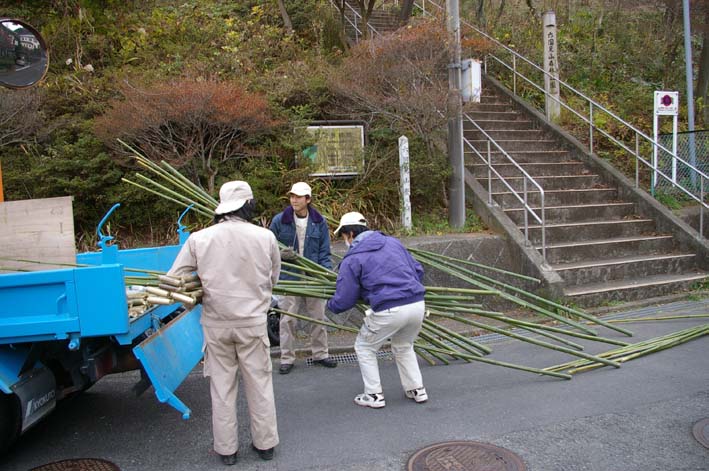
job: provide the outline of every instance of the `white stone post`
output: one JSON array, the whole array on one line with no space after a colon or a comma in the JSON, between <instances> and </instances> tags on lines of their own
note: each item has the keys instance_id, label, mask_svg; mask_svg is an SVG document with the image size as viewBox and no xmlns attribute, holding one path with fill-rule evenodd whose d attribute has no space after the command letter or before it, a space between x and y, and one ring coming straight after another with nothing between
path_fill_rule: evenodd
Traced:
<instances>
[{"instance_id":1,"label":"white stone post","mask_svg":"<svg viewBox=\"0 0 709 471\"><path fill-rule=\"evenodd\" d=\"M544 53L545 89L545 107L547 119L553 122L557 122L560 116L560 112L561 108L560 103L559 70L558 59L557 36L556 19L554 11L548 11L543 14Z\"/></svg>"},{"instance_id":2,"label":"white stone post","mask_svg":"<svg viewBox=\"0 0 709 471\"><path fill-rule=\"evenodd\" d=\"M400 184L401 217L402 226L409 231L412 227L412 222L410 196L410 178L409 155L408 137L402 136L398 139L399 147Z\"/></svg>"}]
</instances>

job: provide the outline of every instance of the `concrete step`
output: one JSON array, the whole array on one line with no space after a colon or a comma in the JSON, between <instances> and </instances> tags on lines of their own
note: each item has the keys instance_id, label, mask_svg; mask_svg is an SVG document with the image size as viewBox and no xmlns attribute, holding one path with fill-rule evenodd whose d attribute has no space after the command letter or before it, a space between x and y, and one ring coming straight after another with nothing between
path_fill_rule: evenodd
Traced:
<instances>
[{"instance_id":1,"label":"concrete step","mask_svg":"<svg viewBox=\"0 0 709 471\"><path fill-rule=\"evenodd\" d=\"M592 174L588 175L563 175L565 176L551 175L544 176L536 175L532 175L532 178L540 184L545 191L550 190L559 190L603 188L604 186L603 182L598 175ZM509 187L498 178L493 175L491 180L492 188L492 192L504 192L509 191ZM507 184L517 191L522 191L524 178L522 177L505 177ZM477 179L484 189L488 189L487 175ZM532 189L528 180L528 189Z\"/></svg>"},{"instance_id":2,"label":"concrete step","mask_svg":"<svg viewBox=\"0 0 709 471\"><path fill-rule=\"evenodd\" d=\"M616 188L591 188L589 189L573 189L545 190L545 206L567 206L581 204L590 204L606 202L617 202L618 194ZM516 197L509 191L502 192L493 192L492 197L503 209L521 207L522 205ZM532 192L528 189L528 204L535 206L541 206L541 200L539 192Z\"/></svg>"},{"instance_id":3,"label":"concrete step","mask_svg":"<svg viewBox=\"0 0 709 471\"><path fill-rule=\"evenodd\" d=\"M564 162L529 162L519 163L519 166L529 175L537 175L541 176L552 175L577 175L590 174L590 172L583 163L576 161L566 161ZM498 164L492 164L498 175L505 177L510 176L524 176L518 167L511 163L502 163ZM487 176L488 166L482 163L475 163L466 166L471 173L475 176Z\"/></svg>"},{"instance_id":4,"label":"concrete step","mask_svg":"<svg viewBox=\"0 0 709 471\"><path fill-rule=\"evenodd\" d=\"M547 262L553 265L558 264L597 260L600 253L605 258L626 257L641 254L665 254L673 251L673 239L671 235L649 235L645 236L623 237L592 240L587 240L580 242L571 242L547 244L546 255ZM534 247L541 253L542 249L539 244Z\"/></svg>"},{"instance_id":5,"label":"concrete step","mask_svg":"<svg viewBox=\"0 0 709 471\"><path fill-rule=\"evenodd\" d=\"M656 225L653 219L636 219L606 220L556 223L546 224L545 231L547 244L554 243L591 240L606 238L626 237L650 234L656 230ZM541 225L529 225L529 239L535 244L540 244L542 239ZM518 226L522 232L523 227Z\"/></svg>"},{"instance_id":6,"label":"concrete step","mask_svg":"<svg viewBox=\"0 0 709 471\"><path fill-rule=\"evenodd\" d=\"M522 140L526 141L533 140L542 140L545 135L544 131L537 129L512 129L508 130L504 129L496 129L494 130L486 130L485 133L495 141L508 140ZM469 129L471 130L464 130L464 137L470 141L486 141L487 137L479 130Z\"/></svg>"},{"instance_id":7,"label":"concrete step","mask_svg":"<svg viewBox=\"0 0 709 471\"><path fill-rule=\"evenodd\" d=\"M542 139L520 140L496 139L495 140L497 144L508 153L518 151L541 151L564 150L559 148L559 144L556 140ZM487 139L483 140L467 140L471 145L482 152L486 152L487 148Z\"/></svg>"},{"instance_id":8,"label":"concrete step","mask_svg":"<svg viewBox=\"0 0 709 471\"><path fill-rule=\"evenodd\" d=\"M473 111L465 112L470 118L477 122L482 127L483 127L480 121L489 120L515 120L519 119L522 120L526 118L522 113L515 111ZM469 125L473 127L475 126Z\"/></svg>"},{"instance_id":9,"label":"concrete step","mask_svg":"<svg viewBox=\"0 0 709 471\"><path fill-rule=\"evenodd\" d=\"M665 275L658 275L621 280L607 283L597 283L570 287L564 291L571 301L580 306L595 306L603 302L616 301L630 301L667 295L675 292L687 290L697 283L707 278L709 273L697 270L688 273Z\"/></svg>"},{"instance_id":10,"label":"concrete step","mask_svg":"<svg viewBox=\"0 0 709 471\"><path fill-rule=\"evenodd\" d=\"M564 279L567 287L578 286L587 284L602 283L625 279L659 275L681 274L696 269L696 255L691 253L675 254L641 255L609 259L601 258L592 262L570 263L552 265L553 269Z\"/></svg>"},{"instance_id":11,"label":"concrete step","mask_svg":"<svg viewBox=\"0 0 709 471\"><path fill-rule=\"evenodd\" d=\"M569 156L569 152L564 150L549 150L545 151L511 151L506 154L519 164L528 163L548 163L567 162L574 161ZM468 146L464 146L464 154L469 161L465 162L470 164L487 162L487 147L484 148L477 153ZM491 149L490 156L493 163L510 163L510 160L501 151L492 151L496 148L491 145Z\"/></svg>"},{"instance_id":12,"label":"concrete step","mask_svg":"<svg viewBox=\"0 0 709 471\"><path fill-rule=\"evenodd\" d=\"M548 224L554 224L598 220L621 219L633 215L635 211L635 203L619 202L617 203L610 203L564 206L554 206L545 208L545 217ZM518 225L523 224L525 212L522 208L504 209L504 212ZM533 207L536 213L540 215L541 207Z\"/></svg>"},{"instance_id":13,"label":"concrete step","mask_svg":"<svg viewBox=\"0 0 709 471\"><path fill-rule=\"evenodd\" d=\"M598 175L532 175L532 178L540 185L544 191L551 190L572 190L602 188L604 183ZM523 191L525 178L523 177L505 177L504 182L492 174L491 183L493 193L497 193L509 191L510 187L516 191ZM487 175L476 178L483 188L488 189ZM537 192L536 188L527 178L527 192Z\"/></svg>"},{"instance_id":14,"label":"concrete step","mask_svg":"<svg viewBox=\"0 0 709 471\"><path fill-rule=\"evenodd\" d=\"M499 117L494 117L490 118L474 118L477 124L482 128L486 130L505 129L509 130L512 129L534 129L534 125L532 121L523 118L517 119L510 118L506 119ZM474 125L468 121L464 119L463 123L464 131L476 129ZM517 118L516 114L513 118Z\"/></svg>"},{"instance_id":15,"label":"concrete step","mask_svg":"<svg viewBox=\"0 0 709 471\"><path fill-rule=\"evenodd\" d=\"M471 104L466 107L465 112L497 111L514 111L514 108L509 100L505 101L503 100L487 99L487 100L482 97L480 103Z\"/></svg>"}]
</instances>

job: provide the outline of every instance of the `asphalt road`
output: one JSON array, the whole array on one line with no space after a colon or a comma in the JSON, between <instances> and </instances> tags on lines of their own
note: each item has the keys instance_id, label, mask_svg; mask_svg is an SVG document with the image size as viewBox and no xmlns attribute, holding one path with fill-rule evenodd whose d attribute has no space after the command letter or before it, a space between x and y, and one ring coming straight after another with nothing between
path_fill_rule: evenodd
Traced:
<instances>
[{"instance_id":1,"label":"asphalt road","mask_svg":"<svg viewBox=\"0 0 709 471\"><path fill-rule=\"evenodd\" d=\"M448 440L476 440L504 447L520 456L530 471L670 471L709 470L709 451L692 437L692 424L709 416L709 335L689 343L624 364L621 369L605 368L581 374L568 381L477 363L433 367L422 363L422 371L430 402L417 405L403 396L393 361L380 361L387 407L377 410L356 407L351 400L363 388L356 363L344 364L333 370L299 364L289 376L273 374L281 441L273 461L262 462L251 449L246 410L240 397L240 435L242 453L234 470L404 470L411 454L427 445ZM24 471L49 462L71 458L102 458L116 463L122 471L225 469L211 449L210 408L207 382L196 369L176 392L193 410L193 418L184 422L176 411L157 401L151 389L138 399L129 390L138 377L134 373L106 377L81 396L63 404L49 418L30 431L0 463L0 471ZM541 368L571 360L568 355L517 341L492 342L492 358ZM704 319L623 324L635 333L634 342L708 322ZM709 299L644 309L637 314L709 313ZM605 344L582 342L592 354L614 348ZM598 332L609 337L624 338L602 327Z\"/></svg>"}]
</instances>

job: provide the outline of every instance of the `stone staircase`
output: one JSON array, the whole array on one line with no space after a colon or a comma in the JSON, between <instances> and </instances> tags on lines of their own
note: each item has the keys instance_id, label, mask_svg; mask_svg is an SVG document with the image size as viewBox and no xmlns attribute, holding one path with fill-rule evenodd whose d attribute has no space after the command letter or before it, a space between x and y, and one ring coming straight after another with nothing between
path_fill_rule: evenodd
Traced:
<instances>
[{"instance_id":1,"label":"stone staircase","mask_svg":"<svg viewBox=\"0 0 709 471\"><path fill-rule=\"evenodd\" d=\"M372 12L368 22L379 34L387 34L396 30L401 26L398 15L398 11L390 9L376 8ZM355 4L349 3L352 9L346 8L346 17L349 21L345 20L345 34L352 45L362 39L361 32L365 30L361 17L361 12ZM359 33L354 27L353 23L356 23ZM354 9L357 13L352 12ZM360 16L355 19L358 14Z\"/></svg>"},{"instance_id":2,"label":"stone staircase","mask_svg":"<svg viewBox=\"0 0 709 471\"><path fill-rule=\"evenodd\" d=\"M487 81L480 104L475 104L467 114L543 187L545 194L546 235L546 263L562 280L563 296L579 306L589 306L611 301L627 301L654 297L686 289L709 276L705 251L699 254L692 245L657 223L655 214L621 188L622 184L601 169L578 157L578 151L556 133L542 126L539 119L523 109L499 89ZM522 205L500 179L493 177L489 184L487 166L467 145L465 149L466 168L487 196L488 184L493 198L510 223L524 231L524 211ZM523 179L519 170L498 152L490 153L494 167L514 189L522 192ZM485 156L488 139L470 123L464 120L464 137ZM528 239L538 252L542 253L541 226L529 216ZM528 202L539 213L540 203L539 192L531 192Z\"/></svg>"}]
</instances>

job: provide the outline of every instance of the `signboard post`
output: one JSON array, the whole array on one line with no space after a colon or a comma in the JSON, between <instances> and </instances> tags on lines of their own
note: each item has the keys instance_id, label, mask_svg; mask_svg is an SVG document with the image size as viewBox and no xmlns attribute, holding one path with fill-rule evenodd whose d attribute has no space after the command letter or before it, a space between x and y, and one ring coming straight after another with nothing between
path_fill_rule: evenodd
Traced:
<instances>
[{"instance_id":1,"label":"signboard post","mask_svg":"<svg viewBox=\"0 0 709 471\"><path fill-rule=\"evenodd\" d=\"M653 135L654 142L653 149L653 170L651 188L653 196L657 183L658 171L658 148L657 144L659 135L659 116L673 116L672 165L672 182L676 184L677 168L677 139L678 121L679 99L679 93L675 91L654 91L654 102Z\"/></svg>"},{"instance_id":2,"label":"signboard post","mask_svg":"<svg viewBox=\"0 0 709 471\"><path fill-rule=\"evenodd\" d=\"M408 137L402 136L398 139L399 147L400 182L401 219L403 227L409 231L412 227L412 221L410 197L410 167Z\"/></svg>"}]
</instances>

